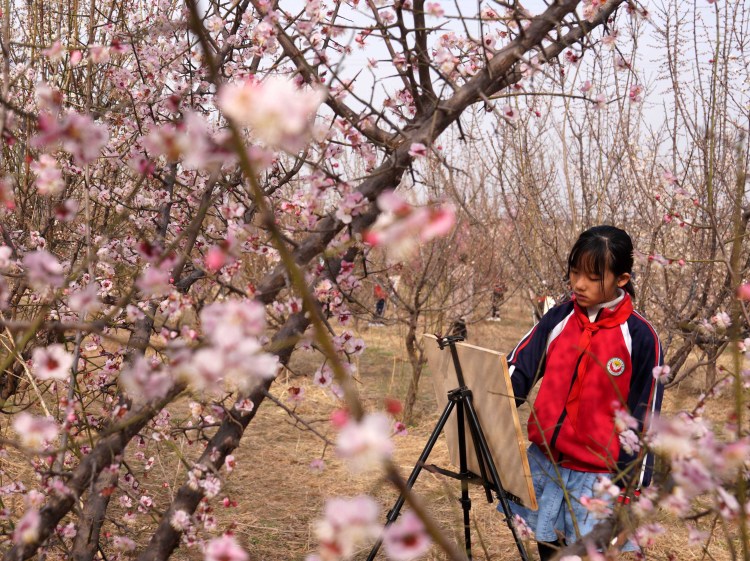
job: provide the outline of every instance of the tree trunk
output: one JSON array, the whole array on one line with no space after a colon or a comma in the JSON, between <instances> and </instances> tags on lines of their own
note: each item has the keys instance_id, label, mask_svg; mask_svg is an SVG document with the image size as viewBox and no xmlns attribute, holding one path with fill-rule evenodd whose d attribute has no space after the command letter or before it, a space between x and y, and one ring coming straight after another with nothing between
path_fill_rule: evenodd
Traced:
<instances>
[{"instance_id":1,"label":"tree trunk","mask_svg":"<svg viewBox=\"0 0 750 561\"><path fill-rule=\"evenodd\" d=\"M411 317L406 338L406 347L412 374L404 405L403 423L408 426L413 420L414 407L416 403L420 378L423 369L426 362L422 345L418 343L416 336L418 314Z\"/></svg>"}]
</instances>

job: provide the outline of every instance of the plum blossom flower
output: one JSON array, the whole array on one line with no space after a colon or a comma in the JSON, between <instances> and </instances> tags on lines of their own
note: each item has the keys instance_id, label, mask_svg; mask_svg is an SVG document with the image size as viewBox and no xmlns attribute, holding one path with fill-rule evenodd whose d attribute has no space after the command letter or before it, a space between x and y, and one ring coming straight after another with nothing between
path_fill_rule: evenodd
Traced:
<instances>
[{"instance_id":1,"label":"plum blossom flower","mask_svg":"<svg viewBox=\"0 0 750 561\"><path fill-rule=\"evenodd\" d=\"M513 517L513 524L520 538L523 540L536 539L533 531L528 525L524 519L520 515L516 514Z\"/></svg>"},{"instance_id":2,"label":"plum blossom flower","mask_svg":"<svg viewBox=\"0 0 750 561\"><path fill-rule=\"evenodd\" d=\"M657 523L650 523L637 528L634 535L636 541L641 547L645 547L647 548L653 546L657 537L665 533L666 531L662 525Z\"/></svg>"},{"instance_id":3,"label":"plum blossom flower","mask_svg":"<svg viewBox=\"0 0 750 561\"><path fill-rule=\"evenodd\" d=\"M16 415L13 420L13 428L19 435L22 445L33 450L41 450L49 443L55 440L59 433L59 426L54 420L44 417L33 416L25 411Z\"/></svg>"},{"instance_id":4,"label":"plum blossom flower","mask_svg":"<svg viewBox=\"0 0 750 561\"><path fill-rule=\"evenodd\" d=\"M746 301L750 301L750 283L743 283L738 289L737 293L737 297L741 300Z\"/></svg>"},{"instance_id":5,"label":"plum blossom flower","mask_svg":"<svg viewBox=\"0 0 750 561\"><path fill-rule=\"evenodd\" d=\"M313 384L319 387L324 388L329 387L333 380L333 372L330 366L324 364L317 370L313 376Z\"/></svg>"},{"instance_id":6,"label":"plum blossom flower","mask_svg":"<svg viewBox=\"0 0 750 561\"><path fill-rule=\"evenodd\" d=\"M46 347L39 347L34 349L32 353L33 371L35 377L41 380L47 380L51 379L60 380L67 380L72 364L74 356L67 352L62 344L53 344Z\"/></svg>"},{"instance_id":7,"label":"plum blossom flower","mask_svg":"<svg viewBox=\"0 0 750 561\"><path fill-rule=\"evenodd\" d=\"M391 438L391 422L388 416L382 412L368 413L359 422L352 418L343 426L338 435L336 447L337 454L349 462L350 469L355 472L363 472L380 468L384 462L390 459L394 448Z\"/></svg>"},{"instance_id":8,"label":"plum blossom flower","mask_svg":"<svg viewBox=\"0 0 750 561\"><path fill-rule=\"evenodd\" d=\"M626 453L631 454L637 454L640 450L640 442L639 438L633 430L629 429L618 434L618 438L621 446Z\"/></svg>"},{"instance_id":9,"label":"plum blossom flower","mask_svg":"<svg viewBox=\"0 0 750 561\"><path fill-rule=\"evenodd\" d=\"M181 532L189 528L191 524L190 515L186 511L182 510L176 510L172 515L170 519L170 525L176 530Z\"/></svg>"},{"instance_id":10,"label":"plum blossom flower","mask_svg":"<svg viewBox=\"0 0 750 561\"><path fill-rule=\"evenodd\" d=\"M148 402L165 396L172 384L172 377L168 372L153 367L147 358L140 356L134 360L134 362L123 370L120 375L119 380L127 394L136 401L144 401Z\"/></svg>"},{"instance_id":11,"label":"plum blossom flower","mask_svg":"<svg viewBox=\"0 0 750 561\"><path fill-rule=\"evenodd\" d=\"M57 288L63 286L63 268L55 256L45 250L38 250L26 254L23 258L22 263L25 270L29 283L37 289L42 289L48 287Z\"/></svg>"},{"instance_id":12,"label":"plum blossom flower","mask_svg":"<svg viewBox=\"0 0 750 561\"><path fill-rule=\"evenodd\" d=\"M100 304L98 300L99 287L98 283L90 283L89 285L71 294L68 301L68 304L71 310L81 313L86 313L95 311L99 308Z\"/></svg>"},{"instance_id":13,"label":"plum blossom flower","mask_svg":"<svg viewBox=\"0 0 750 561\"><path fill-rule=\"evenodd\" d=\"M125 536L114 536L112 544L116 551L126 552L135 550L136 544L133 540Z\"/></svg>"},{"instance_id":14,"label":"plum blossom flower","mask_svg":"<svg viewBox=\"0 0 750 561\"><path fill-rule=\"evenodd\" d=\"M671 373L671 369L667 364L662 366L657 366L652 369L653 378L662 383L666 383L670 378Z\"/></svg>"},{"instance_id":15,"label":"plum blossom flower","mask_svg":"<svg viewBox=\"0 0 750 561\"><path fill-rule=\"evenodd\" d=\"M345 224L350 224L353 217L359 215L363 210L367 208L369 201L365 199L361 192L355 191L345 195L340 202L335 214L338 219Z\"/></svg>"},{"instance_id":16,"label":"plum blossom flower","mask_svg":"<svg viewBox=\"0 0 750 561\"><path fill-rule=\"evenodd\" d=\"M635 84L630 87L629 94L630 101L633 103L638 103L642 101L642 96L644 89L642 85L638 84Z\"/></svg>"},{"instance_id":17,"label":"plum blossom flower","mask_svg":"<svg viewBox=\"0 0 750 561\"><path fill-rule=\"evenodd\" d=\"M55 144L59 142L64 150L70 153L73 157L76 165L84 165L92 162L98 158L101 151L109 140L109 134L105 126L94 122L91 116L74 112L70 112L58 120L46 113L40 115L38 121L39 134L32 139L31 144L36 148L40 148Z\"/></svg>"},{"instance_id":18,"label":"plum blossom flower","mask_svg":"<svg viewBox=\"0 0 750 561\"><path fill-rule=\"evenodd\" d=\"M435 17L442 17L445 13L442 7L439 2L427 2L425 6L425 12L429 15Z\"/></svg>"},{"instance_id":19,"label":"plum blossom flower","mask_svg":"<svg viewBox=\"0 0 750 561\"><path fill-rule=\"evenodd\" d=\"M326 466L325 461L321 458L315 458L310 462L309 467L310 471L315 473L319 473L324 471Z\"/></svg>"},{"instance_id":20,"label":"plum blossom flower","mask_svg":"<svg viewBox=\"0 0 750 561\"><path fill-rule=\"evenodd\" d=\"M731 318L727 313L722 311L711 317L711 323L716 326L717 329L722 330L726 330L731 324Z\"/></svg>"},{"instance_id":21,"label":"plum blossom flower","mask_svg":"<svg viewBox=\"0 0 750 561\"><path fill-rule=\"evenodd\" d=\"M611 502L600 498L586 496L582 496L580 499L581 505L585 508L596 518L604 518L609 516L612 512Z\"/></svg>"},{"instance_id":22,"label":"plum blossom flower","mask_svg":"<svg viewBox=\"0 0 750 561\"><path fill-rule=\"evenodd\" d=\"M200 314L202 327L208 341L211 345L198 350L189 361L181 361L178 370L194 389L212 392L224 387L238 388L242 391L249 391L262 381L275 377L279 367L278 356L269 353L265 353L258 339L265 325L265 310L262 304L252 301L227 300L214 303L204 308Z\"/></svg>"},{"instance_id":23,"label":"plum blossom flower","mask_svg":"<svg viewBox=\"0 0 750 561\"><path fill-rule=\"evenodd\" d=\"M13 534L13 543L21 545L35 543L39 538L39 533L41 522L41 518L38 510L33 509L28 510L17 524Z\"/></svg>"},{"instance_id":24,"label":"plum blossom flower","mask_svg":"<svg viewBox=\"0 0 750 561\"><path fill-rule=\"evenodd\" d=\"M513 107L509 105L503 106L502 113L503 117L509 122L514 123L519 120L519 112Z\"/></svg>"},{"instance_id":25,"label":"plum blossom flower","mask_svg":"<svg viewBox=\"0 0 750 561\"><path fill-rule=\"evenodd\" d=\"M248 555L242 547L237 542L234 537L227 535L222 536L211 540L206 547L204 561L246 561L249 559Z\"/></svg>"},{"instance_id":26,"label":"plum blossom flower","mask_svg":"<svg viewBox=\"0 0 750 561\"><path fill-rule=\"evenodd\" d=\"M65 185L61 171L57 166L56 160L51 156L47 154L41 154L38 159L34 161L30 164L30 168L36 176L35 185L40 195L51 196L56 195L63 191Z\"/></svg>"},{"instance_id":27,"label":"plum blossom flower","mask_svg":"<svg viewBox=\"0 0 750 561\"><path fill-rule=\"evenodd\" d=\"M451 205L445 204L434 207L412 207L393 191L389 191L378 196L377 204L383 212L378 218L372 228L364 233L363 238L366 243L373 246L384 246L388 248L391 258L398 260L406 259L419 244L446 234L451 231L455 223L455 210Z\"/></svg>"},{"instance_id":28,"label":"plum blossom flower","mask_svg":"<svg viewBox=\"0 0 750 561\"><path fill-rule=\"evenodd\" d=\"M427 156L427 146L422 143L412 143L408 152L410 156L415 158L419 158Z\"/></svg>"},{"instance_id":29,"label":"plum blossom flower","mask_svg":"<svg viewBox=\"0 0 750 561\"><path fill-rule=\"evenodd\" d=\"M431 545L431 540L421 520L412 511L408 511L385 529L383 536L383 544L388 558L397 561L410 561L419 557L428 551Z\"/></svg>"},{"instance_id":30,"label":"plum blossom flower","mask_svg":"<svg viewBox=\"0 0 750 561\"><path fill-rule=\"evenodd\" d=\"M295 151L303 145L305 137L309 132L314 115L326 96L325 90L318 88L303 90L298 88L293 80L278 76L272 76L261 82L253 79L240 84L225 84L219 92L218 104L223 113L241 125L249 126L257 137L269 145Z\"/></svg>"},{"instance_id":31,"label":"plum blossom flower","mask_svg":"<svg viewBox=\"0 0 750 561\"><path fill-rule=\"evenodd\" d=\"M379 520L380 508L376 501L371 497L363 495L351 499L343 498L335 498L327 500L324 510L324 517L315 523L314 531L320 544L320 558L324 561L336 561L350 558L361 545L377 538L381 532L381 525Z\"/></svg>"}]
</instances>

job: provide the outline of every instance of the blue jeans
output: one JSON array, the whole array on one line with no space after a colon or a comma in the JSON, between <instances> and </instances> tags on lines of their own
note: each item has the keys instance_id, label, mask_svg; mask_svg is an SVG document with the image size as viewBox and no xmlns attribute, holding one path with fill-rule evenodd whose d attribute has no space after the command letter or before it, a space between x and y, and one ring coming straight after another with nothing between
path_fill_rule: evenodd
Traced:
<instances>
[{"instance_id":1,"label":"blue jeans","mask_svg":"<svg viewBox=\"0 0 750 561\"><path fill-rule=\"evenodd\" d=\"M532 444L527 451L538 506L538 510L534 511L509 501L512 513L520 516L534 532L537 542L554 542L561 537L569 544L574 543L578 538L587 535L601 519L590 512L579 502L582 496L594 496L593 487L599 477L606 474L576 471L558 466L556 467L536 445ZM622 550L627 551L636 551L638 546L629 541ZM564 488L569 496L566 501ZM497 509L502 511L501 505Z\"/></svg>"}]
</instances>

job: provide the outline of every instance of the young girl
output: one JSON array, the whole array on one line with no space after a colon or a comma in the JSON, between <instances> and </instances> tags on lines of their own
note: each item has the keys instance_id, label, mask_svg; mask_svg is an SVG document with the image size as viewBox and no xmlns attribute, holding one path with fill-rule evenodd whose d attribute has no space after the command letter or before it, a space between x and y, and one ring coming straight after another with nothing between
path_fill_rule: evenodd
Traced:
<instances>
[{"instance_id":1,"label":"young girl","mask_svg":"<svg viewBox=\"0 0 750 561\"><path fill-rule=\"evenodd\" d=\"M523 339L508 357L512 384L517 404L523 403L538 379L542 382L528 421L528 435L531 442L528 453L539 510L532 511L511 503L513 512L523 518L535 533L542 561L551 558L559 547L572 543L592 530L598 520L581 504L581 497L595 497L594 484L605 475L615 480L622 489L636 490L649 484L652 458L639 455L630 445L622 446L615 422L617 411L630 414L637 422L636 432L643 432L649 417L660 410L663 389L653 376L653 368L662 364L661 346L654 329L633 307L634 289L632 283L633 247L629 234L615 227L605 225L591 228L580 235L568 256L568 277L573 294L571 300L551 309ZM625 549L635 549L630 543Z\"/></svg>"}]
</instances>

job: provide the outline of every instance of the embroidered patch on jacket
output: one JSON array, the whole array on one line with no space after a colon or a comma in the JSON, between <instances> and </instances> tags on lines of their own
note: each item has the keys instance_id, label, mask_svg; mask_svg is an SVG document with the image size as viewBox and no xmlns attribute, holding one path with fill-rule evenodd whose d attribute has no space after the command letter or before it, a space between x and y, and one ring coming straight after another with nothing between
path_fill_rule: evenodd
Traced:
<instances>
[{"instance_id":1,"label":"embroidered patch on jacket","mask_svg":"<svg viewBox=\"0 0 750 561\"><path fill-rule=\"evenodd\" d=\"M622 375L625 370L625 362L620 358L616 357L611 359L607 363L606 368L609 374L616 377Z\"/></svg>"}]
</instances>

